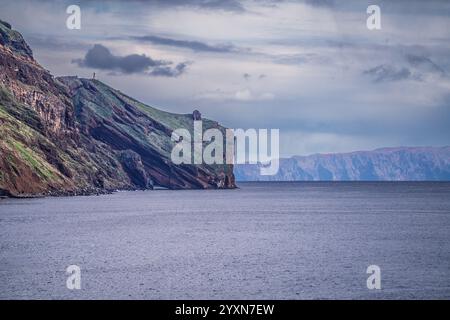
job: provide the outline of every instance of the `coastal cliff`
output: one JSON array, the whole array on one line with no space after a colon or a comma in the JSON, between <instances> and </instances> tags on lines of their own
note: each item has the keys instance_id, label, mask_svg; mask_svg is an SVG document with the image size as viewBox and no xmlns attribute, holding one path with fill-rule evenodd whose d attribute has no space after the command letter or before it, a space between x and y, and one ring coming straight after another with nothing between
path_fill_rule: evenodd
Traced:
<instances>
[{"instance_id":1,"label":"coastal cliff","mask_svg":"<svg viewBox=\"0 0 450 320\"><path fill-rule=\"evenodd\" d=\"M149 189L156 187L175 189L218 189L235 187L233 165L174 165L169 157L174 144L171 140L172 131L178 128L193 129L193 114L172 114L146 105L97 80L72 77L55 78L34 60L31 50L19 32L13 30L7 22L0 22L0 196L61 195L71 195L101 193L116 190ZM203 119L203 130L214 127L224 131L223 127L211 120Z\"/></svg>"}]
</instances>

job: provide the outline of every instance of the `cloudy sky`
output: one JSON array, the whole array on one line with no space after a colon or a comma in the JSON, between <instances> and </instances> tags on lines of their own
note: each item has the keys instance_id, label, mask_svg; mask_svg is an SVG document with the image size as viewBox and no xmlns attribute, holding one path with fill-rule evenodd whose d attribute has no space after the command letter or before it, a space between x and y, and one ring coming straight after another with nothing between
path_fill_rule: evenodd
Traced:
<instances>
[{"instance_id":1,"label":"cloudy sky","mask_svg":"<svg viewBox=\"0 0 450 320\"><path fill-rule=\"evenodd\" d=\"M318 0L292 1L273 0L225 1L213 0L67 1L1 0L0 19L8 21L21 32L32 47L36 59L55 75L76 75L90 78L94 70L100 80L150 105L172 112L187 113L199 108L203 115L231 128L279 128L281 156L361 150L392 146L450 145L450 1L366 1L362 0L348 1ZM81 7L81 30L66 29L67 5L76 4ZM367 30L367 7L373 3L381 7L381 30Z\"/></svg>"}]
</instances>

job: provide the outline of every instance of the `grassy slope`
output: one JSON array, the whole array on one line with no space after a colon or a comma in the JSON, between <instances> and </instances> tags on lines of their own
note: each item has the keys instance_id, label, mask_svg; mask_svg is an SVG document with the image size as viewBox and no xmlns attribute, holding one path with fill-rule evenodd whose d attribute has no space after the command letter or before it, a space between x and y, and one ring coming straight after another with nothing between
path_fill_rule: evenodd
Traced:
<instances>
[{"instance_id":1,"label":"grassy slope","mask_svg":"<svg viewBox=\"0 0 450 320\"><path fill-rule=\"evenodd\" d=\"M142 103L119 92L118 92L124 100L144 112L152 118L155 119L169 128L173 130L180 128L186 128L191 134L193 140L193 135L194 121L191 114L177 114L164 111L157 109ZM215 121L204 118L202 118L202 122L203 132L208 129L213 128L219 129L222 133L224 138L223 145L225 151L226 142L225 141L225 128L221 126ZM222 171L226 173L232 170L228 165L209 165L203 164L203 166L214 172L218 172ZM174 145L174 144L170 139L165 139L164 143L164 148L169 155ZM204 148L208 143L203 143ZM194 152L192 152L192 156L194 159Z\"/></svg>"},{"instance_id":2,"label":"grassy slope","mask_svg":"<svg viewBox=\"0 0 450 320\"><path fill-rule=\"evenodd\" d=\"M84 99L87 103L88 108L98 116L105 119L111 120L111 106L119 106L125 103L130 105L143 112L152 119L158 122L171 131L180 128L186 129L192 133L193 129L193 120L191 114L177 114L164 111L157 109L140 102L113 88L97 80L93 80L79 79L79 81L88 81L100 94L93 96L88 93L84 90L79 91L77 99ZM144 145L150 145L158 151L165 159L170 159L170 154L175 144L169 135L157 130L154 132L144 133L142 129L137 126L130 126L127 124L119 124L121 129L134 137ZM212 128L216 128L222 131L225 138L225 128L220 126L217 122L207 119L202 119L203 131ZM202 166L214 172L231 170L228 166L218 165L207 165L203 164Z\"/></svg>"}]
</instances>

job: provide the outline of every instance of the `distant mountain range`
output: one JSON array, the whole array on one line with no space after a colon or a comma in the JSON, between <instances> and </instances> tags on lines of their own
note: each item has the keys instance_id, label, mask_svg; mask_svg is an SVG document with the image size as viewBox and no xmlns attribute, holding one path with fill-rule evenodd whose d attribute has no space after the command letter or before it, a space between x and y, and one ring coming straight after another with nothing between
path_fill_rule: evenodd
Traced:
<instances>
[{"instance_id":1,"label":"distant mountain range","mask_svg":"<svg viewBox=\"0 0 450 320\"><path fill-rule=\"evenodd\" d=\"M360 151L348 153L324 154L316 154L308 156L296 156L280 160L280 167L278 173L273 176L260 176L259 165L236 165L234 172L237 181L450 181L450 146L445 147L410 147L384 148L371 151Z\"/></svg>"},{"instance_id":2,"label":"distant mountain range","mask_svg":"<svg viewBox=\"0 0 450 320\"><path fill-rule=\"evenodd\" d=\"M119 189L150 189L154 187L163 187L171 189L217 189L234 187L233 165L174 165L170 156L175 143L171 139L172 132L178 128L193 128L194 117L200 117L200 113L188 114L173 114L148 106L97 80L72 77L55 78L34 60L32 52L20 33L12 29L11 24L0 21L0 196L15 196L101 193ZM214 128L224 131L224 127L214 121L203 119L203 129Z\"/></svg>"}]
</instances>

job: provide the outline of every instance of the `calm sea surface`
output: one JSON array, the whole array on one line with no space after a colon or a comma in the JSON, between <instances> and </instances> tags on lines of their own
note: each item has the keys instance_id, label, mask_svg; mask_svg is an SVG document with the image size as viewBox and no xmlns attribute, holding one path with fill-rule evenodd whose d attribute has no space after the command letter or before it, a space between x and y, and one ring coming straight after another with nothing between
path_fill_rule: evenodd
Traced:
<instances>
[{"instance_id":1,"label":"calm sea surface","mask_svg":"<svg viewBox=\"0 0 450 320\"><path fill-rule=\"evenodd\" d=\"M30 199L0 199L0 299L47 298L86 299L283 299L342 298L347 299L450 298L450 183L240 183L240 189L219 191L153 191L123 192L101 196ZM74 264L81 267L81 290L67 290L65 268ZM381 269L381 290L367 290L368 265L378 265Z\"/></svg>"}]
</instances>

